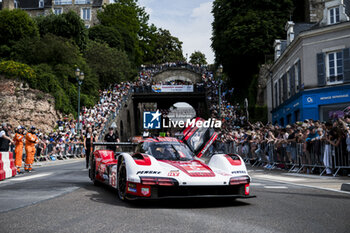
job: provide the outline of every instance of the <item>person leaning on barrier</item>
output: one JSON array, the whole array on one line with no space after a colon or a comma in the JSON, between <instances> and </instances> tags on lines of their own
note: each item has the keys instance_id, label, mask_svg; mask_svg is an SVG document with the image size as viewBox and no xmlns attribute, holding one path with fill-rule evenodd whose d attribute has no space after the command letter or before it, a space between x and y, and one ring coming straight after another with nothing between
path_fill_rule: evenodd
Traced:
<instances>
[{"instance_id":1,"label":"person leaning on barrier","mask_svg":"<svg viewBox=\"0 0 350 233\"><path fill-rule=\"evenodd\" d=\"M0 151L9 151L10 145L10 143L13 143L13 141L10 136L10 132L9 127L6 123L3 123L2 126L2 128L0 132Z\"/></svg>"},{"instance_id":2,"label":"person leaning on barrier","mask_svg":"<svg viewBox=\"0 0 350 233\"><path fill-rule=\"evenodd\" d=\"M113 127L110 127L109 130L109 132L105 135L104 140L106 142L118 142L120 141L118 136L114 131ZM117 147L118 146L112 145L107 145L107 150L111 150L116 151Z\"/></svg>"}]
</instances>

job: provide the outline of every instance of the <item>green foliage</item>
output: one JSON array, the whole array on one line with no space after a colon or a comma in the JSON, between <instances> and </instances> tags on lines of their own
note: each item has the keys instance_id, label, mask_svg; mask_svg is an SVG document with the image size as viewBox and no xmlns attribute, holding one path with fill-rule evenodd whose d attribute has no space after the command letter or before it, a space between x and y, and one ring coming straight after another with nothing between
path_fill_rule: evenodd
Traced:
<instances>
[{"instance_id":1,"label":"green foliage","mask_svg":"<svg viewBox=\"0 0 350 233\"><path fill-rule=\"evenodd\" d=\"M73 11L69 11L68 13L64 13L59 15L51 14L47 16L40 16L36 18L36 20L39 30L41 37L49 33L69 39L73 39L76 45L78 45L80 49L84 49L87 41L87 30L83 22L77 14Z\"/></svg>"},{"instance_id":2,"label":"green foliage","mask_svg":"<svg viewBox=\"0 0 350 233\"><path fill-rule=\"evenodd\" d=\"M285 33L284 26L289 17L292 10L292 0L282 0L278 1L264 0L245 1L239 0L215 0L212 11L214 16L212 43L212 47L215 53L217 64L222 64L225 72L230 76L230 84L235 87L238 92L237 94L243 98L247 96L246 90L251 82L253 75L258 72L258 65L264 62L265 55L272 53L272 46L274 39L284 37Z\"/></svg>"},{"instance_id":3,"label":"green foliage","mask_svg":"<svg viewBox=\"0 0 350 233\"><path fill-rule=\"evenodd\" d=\"M156 40L155 43L155 53L154 58L155 64L159 64L167 62L169 62L184 61L185 59L182 52L182 42L177 38L171 35L169 31L164 29L159 28L155 35Z\"/></svg>"},{"instance_id":4,"label":"green foliage","mask_svg":"<svg viewBox=\"0 0 350 233\"><path fill-rule=\"evenodd\" d=\"M125 49L123 39L120 32L115 28L113 27L105 26L101 25L97 25L89 29L89 38L92 40L100 42L104 42L108 44L111 47L123 50Z\"/></svg>"},{"instance_id":5,"label":"green foliage","mask_svg":"<svg viewBox=\"0 0 350 233\"><path fill-rule=\"evenodd\" d=\"M58 64L68 64L72 66L72 67L78 63L81 63L81 56L78 47L73 44L67 39L50 34L45 34L42 38L38 39L32 38L25 38L19 41L13 46L13 50L12 57L15 59L28 64L37 64L46 63L54 66Z\"/></svg>"},{"instance_id":6,"label":"green foliage","mask_svg":"<svg viewBox=\"0 0 350 233\"><path fill-rule=\"evenodd\" d=\"M207 63L206 58L204 53L203 55L203 53L199 51L197 51L193 52L190 56L190 63L195 64L197 64L201 66L202 65L206 65Z\"/></svg>"},{"instance_id":7,"label":"green foliage","mask_svg":"<svg viewBox=\"0 0 350 233\"><path fill-rule=\"evenodd\" d=\"M100 22L103 26L111 27L119 31L123 40L124 45L124 49L132 63L138 66L142 63L142 54L139 47L138 33L140 29L140 23L138 20L137 5L135 0L120 0L113 4L104 5L103 11L99 12L97 16Z\"/></svg>"},{"instance_id":8,"label":"green foliage","mask_svg":"<svg viewBox=\"0 0 350 233\"><path fill-rule=\"evenodd\" d=\"M16 9L17 10L1 10L0 13L0 56L5 57L9 55L10 49L13 43L23 38L28 37L38 37L38 30L37 26L34 21L28 15L25 11L20 10Z\"/></svg>"},{"instance_id":9,"label":"green foliage","mask_svg":"<svg viewBox=\"0 0 350 233\"><path fill-rule=\"evenodd\" d=\"M111 48L106 44L102 44L97 42L91 41L88 45L86 50L84 56L88 64L94 72L98 75L101 86L106 87L110 84L128 80L136 76L136 72L132 71L131 65L125 52L119 50L115 48Z\"/></svg>"},{"instance_id":10,"label":"green foliage","mask_svg":"<svg viewBox=\"0 0 350 233\"><path fill-rule=\"evenodd\" d=\"M79 48L71 40L48 33L39 39L31 38L25 38L17 42L13 47L12 58L33 66L36 74L36 78L29 81L30 87L52 94L56 100L56 108L64 113L76 113L77 99L77 82L74 72L77 66L84 72L85 78L82 87L82 93L84 97L81 102L84 106L93 106L94 102L97 101L99 85L98 77L92 71L81 54Z\"/></svg>"},{"instance_id":11,"label":"green foliage","mask_svg":"<svg viewBox=\"0 0 350 233\"><path fill-rule=\"evenodd\" d=\"M0 62L0 74L4 75L9 78L19 78L23 80L28 81L33 80L35 77L35 73L33 69L29 66L28 65L13 61L9 60L11 61L4 61Z\"/></svg>"},{"instance_id":12,"label":"green foliage","mask_svg":"<svg viewBox=\"0 0 350 233\"><path fill-rule=\"evenodd\" d=\"M66 113L76 113L77 103L77 90L78 86L74 72L77 67L84 72L85 78L81 87L81 104L87 106L93 106L98 99L98 91L100 87L106 87L114 83L127 80L132 80L136 75L136 69L140 64L159 63L173 61L184 60L182 52L182 43L177 38L172 36L169 31L161 29L149 24L149 17L144 8L137 5L137 0L118 0L117 3L105 5L103 11L98 12L98 18L101 24L93 27L89 31L84 27L84 23L77 14L72 11L59 15L49 14L51 15L36 17L34 21L24 11L18 10L9 11L5 10L0 11L0 60L11 60L0 62L0 73L10 77L17 77L28 82L30 87L52 94L55 98L56 109Z\"/></svg>"},{"instance_id":13,"label":"green foliage","mask_svg":"<svg viewBox=\"0 0 350 233\"><path fill-rule=\"evenodd\" d=\"M90 39L97 41L103 41L109 44L109 46L124 50L127 54L131 63L135 68L142 64L154 64L175 61L184 60L182 52L182 41L181 43L177 37L172 36L168 30L158 29L153 24L149 25L149 16L143 7L138 6L136 0L120 0L113 4L105 5L103 11L98 13L98 18L101 24L90 29L89 34Z\"/></svg>"},{"instance_id":14,"label":"green foliage","mask_svg":"<svg viewBox=\"0 0 350 233\"><path fill-rule=\"evenodd\" d=\"M65 113L72 113L76 114L77 99L78 95L77 90L77 84L75 79L70 78L71 81L69 81L69 76L67 76L67 68L71 68L66 65L59 65L55 67L57 69L53 70L48 64L40 64L33 67L36 73L36 78L29 83L32 88L38 89L53 95L55 99L55 108ZM86 83L97 82L93 75L89 75L84 82L82 86L82 91L84 96L81 100L82 105L92 107L97 99L97 95L96 86L84 85L86 80ZM73 71L70 69L69 71L74 73L74 69Z\"/></svg>"}]
</instances>

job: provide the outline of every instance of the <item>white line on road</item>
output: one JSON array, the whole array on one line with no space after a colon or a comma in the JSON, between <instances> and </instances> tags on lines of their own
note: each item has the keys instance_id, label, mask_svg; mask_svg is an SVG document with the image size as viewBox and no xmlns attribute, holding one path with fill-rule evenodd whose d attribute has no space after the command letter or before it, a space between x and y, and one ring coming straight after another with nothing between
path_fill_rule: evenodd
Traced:
<instances>
[{"instance_id":1,"label":"white line on road","mask_svg":"<svg viewBox=\"0 0 350 233\"><path fill-rule=\"evenodd\" d=\"M288 187L286 186L264 186L264 188L269 189L288 189Z\"/></svg>"},{"instance_id":2,"label":"white line on road","mask_svg":"<svg viewBox=\"0 0 350 233\"><path fill-rule=\"evenodd\" d=\"M22 177L10 179L13 181L23 181L27 180L34 179L47 176L54 174L52 173L41 173L43 174L31 175L33 176Z\"/></svg>"},{"instance_id":3,"label":"white line on road","mask_svg":"<svg viewBox=\"0 0 350 233\"><path fill-rule=\"evenodd\" d=\"M304 178L300 178L284 177L277 177L273 175L261 174L257 175L253 174L252 177L255 178L260 178L265 179L263 178L276 181L284 181L293 182L306 180Z\"/></svg>"},{"instance_id":4,"label":"white line on road","mask_svg":"<svg viewBox=\"0 0 350 233\"><path fill-rule=\"evenodd\" d=\"M261 186L263 184L259 183L250 183L250 186Z\"/></svg>"},{"instance_id":5,"label":"white line on road","mask_svg":"<svg viewBox=\"0 0 350 233\"><path fill-rule=\"evenodd\" d=\"M272 180L261 178L256 178L258 179L267 181L271 181L280 183L292 185L305 187L309 188L313 188L323 190L336 192L341 193L348 194L349 196L350 192L339 190L328 188L326 188L314 186L302 184L300 184L289 182L284 181Z\"/></svg>"}]
</instances>

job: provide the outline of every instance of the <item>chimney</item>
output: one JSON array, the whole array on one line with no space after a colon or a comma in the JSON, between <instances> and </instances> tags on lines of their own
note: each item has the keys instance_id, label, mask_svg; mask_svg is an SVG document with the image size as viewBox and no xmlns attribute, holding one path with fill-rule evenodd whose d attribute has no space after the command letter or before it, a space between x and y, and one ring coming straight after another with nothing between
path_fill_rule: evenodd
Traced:
<instances>
[{"instance_id":1,"label":"chimney","mask_svg":"<svg viewBox=\"0 0 350 233\"><path fill-rule=\"evenodd\" d=\"M14 0L2 0L2 9L4 9L13 10L14 8Z\"/></svg>"},{"instance_id":2,"label":"chimney","mask_svg":"<svg viewBox=\"0 0 350 233\"><path fill-rule=\"evenodd\" d=\"M274 55L274 59L275 61L280 57L281 53L281 40L275 40L273 47L274 45L274 52L275 50Z\"/></svg>"},{"instance_id":3,"label":"chimney","mask_svg":"<svg viewBox=\"0 0 350 233\"><path fill-rule=\"evenodd\" d=\"M285 26L285 30L287 31L287 47L294 39L294 25L295 25L293 21L288 21Z\"/></svg>"}]
</instances>

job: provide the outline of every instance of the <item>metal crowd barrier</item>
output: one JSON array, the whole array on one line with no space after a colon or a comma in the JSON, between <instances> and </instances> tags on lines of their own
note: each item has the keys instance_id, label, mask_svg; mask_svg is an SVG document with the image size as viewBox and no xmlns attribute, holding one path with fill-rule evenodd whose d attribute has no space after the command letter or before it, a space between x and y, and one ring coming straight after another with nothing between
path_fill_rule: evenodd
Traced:
<instances>
[{"instance_id":1,"label":"metal crowd barrier","mask_svg":"<svg viewBox=\"0 0 350 233\"><path fill-rule=\"evenodd\" d=\"M80 143L64 143L62 144L54 142L50 142L52 143L47 144L45 148L40 148L37 144L36 149L35 162L41 161L45 161L54 160L60 159L60 160L72 158L81 158L85 156L85 152L84 148L83 143L79 142Z\"/></svg>"},{"instance_id":2,"label":"metal crowd barrier","mask_svg":"<svg viewBox=\"0 0 350 233\"><path fill-rule=\"evenodd\" d=\"M246 163L251 163L252 167L263 167L269 170L273 169L277 167L283 168L291 172L299 173L303 171L310 173L317 174L321 176L327 172L331 172L333 176L337 176L341 169L350 169L350 153L346 149L346 145L343 141L336 147L322 140L315 140L310 142L296 143L276 143L272 142L252 143L239 143L235 141L230 142L218 143L215 150L225 153L236 153L240 155Z\"/></svg>"}]
</instances>

